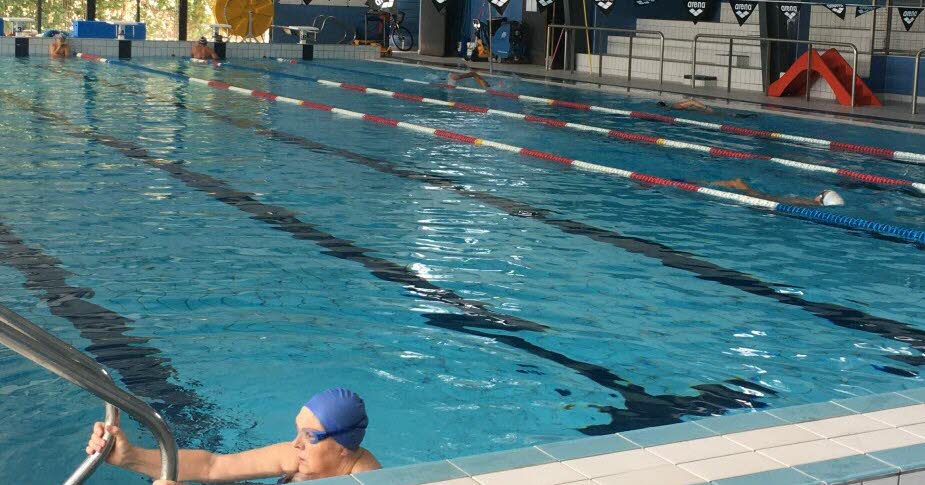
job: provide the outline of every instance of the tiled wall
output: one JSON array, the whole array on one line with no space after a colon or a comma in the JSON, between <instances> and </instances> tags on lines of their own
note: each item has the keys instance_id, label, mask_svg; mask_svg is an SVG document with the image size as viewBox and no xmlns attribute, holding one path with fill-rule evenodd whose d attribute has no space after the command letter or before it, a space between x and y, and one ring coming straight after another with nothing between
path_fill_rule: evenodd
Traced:
<instances>
[{"instance_id":1,"label":"tiled wall","mask_svg":"<svg viewBox=\"0 0 925 485\"><path fill-rule=\"evenodd\" d=\"M665 54L664 77L665 82L690 83L683 76L690 74L693 37L698 34L714 34L744 36L759 36L759 12L755 12L743 26L739 25L731 8L722 8L720 22L703 22L696 24L686 21L638 19L636 29L662 32L665 36ZM735 41L733 53L732 89L762 91L760 46L755 42ZM698 62L697 75L717 76L717 81L706 84L726 86L728 77L728 41L701 40L698 45ZM633 41L633 79L657 79L660 48L658 38L636 37ZM604 56L601 69L605 75L626 77L628 69L629 37L611 35L608 39L607 52L612 57ZM578 54L577 67L582 72L586 71L588 63L586 54ZM597 73L599 56L593 55L592 60L592 70Z\"/></svg>"},{"instance_id":2,"label":"tiled wall","mask_svg":"<svg viewBox=\"0 0 925 485\"><path fill-rule=\"evenodd\" d=\"M302 46L289 44L228 43L226 49L226 58L231 59L243 59L274 58L278 57L300 59L302 55ZM172 41L132 41L132 58L159 57L189 57L194 42ZM315 59L373 59L379 57L379 48L374 46L324 45L314 45L314 55ZM118 57L118 41L111 39L75 39L70 40L72 54L82 52L108 58ZM54 39L42 38L30 38L29 43L29 55L36 57L47 57L49 48ZM15 56L15 38L0 37L0 56Z\"/></svg>"}]
</instances>

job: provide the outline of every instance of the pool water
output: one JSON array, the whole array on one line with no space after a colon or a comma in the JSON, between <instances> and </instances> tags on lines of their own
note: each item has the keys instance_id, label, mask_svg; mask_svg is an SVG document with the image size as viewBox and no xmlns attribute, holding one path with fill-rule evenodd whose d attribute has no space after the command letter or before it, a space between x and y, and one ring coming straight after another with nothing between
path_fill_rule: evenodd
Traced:
<instances>
[{"instance_id":1,"label":"pool water","mask_svg":"<svg viewBox=\"0 0 925 485\"><path fill-rule=\"evenodd\" d=\"M295 413L310 395L331 386L349 386L365 398L371 419L366 444L387 467L694 419L922 386L920 344L925 341L923 251L915 245L720 202L669 188L660 188L292 106L264 101L125 68L88 62L0 59L8 83L0 89L4 166L0 184L0 302L113 368L117 383L140 395L165 415L181 445L230 452L293 438ZM717 158L342 90L265 74L163 59L133 63L388 117L649 174L697 182L741 177L763 192L811 197L827 186L839 190L849 204L831 211L922 230L925 225L924 199L906 190L873 186L750 160ZM81 459L90 424L103 416L97 400L4 348L0 353L0 483L51 483L64 477ZM293 66L254 60L252 67L364 85L909 179L925 181L925 167L692 128L614 117L398 82L388 75L442 82L443 71L373 62L323 61ZM744 120L688 114L757 128L925 153L922 134L767 114ZM644 111L659 109L649 100L502 78L503 90ZM104 466L90 483L144 483L138 476ZM146 433L126 419L132 439L151 446ZM75 310L74 300L94 305L89 315Z\"/></svg>"}]
</instances>

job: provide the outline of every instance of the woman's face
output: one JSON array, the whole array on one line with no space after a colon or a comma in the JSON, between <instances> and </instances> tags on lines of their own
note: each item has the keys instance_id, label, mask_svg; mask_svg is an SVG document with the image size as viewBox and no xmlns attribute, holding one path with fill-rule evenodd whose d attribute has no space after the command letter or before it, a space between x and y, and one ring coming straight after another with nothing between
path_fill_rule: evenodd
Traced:
<instances>
[{"instance_id":1,"label":"woman's face","mask_svg":"<svg viewBox=\"0 0 925 485\"><path fill-rule=\"evenodd\" d=\"M299 450L299 474L308 477L323 477L336 473L348 451L330 437L312 445L311 439L304 430L320 431L326 431L315 415L308 409L303 407L295 419L297 431L296 438L292 441L293 446Z\"/></svg>"}]
</instances>

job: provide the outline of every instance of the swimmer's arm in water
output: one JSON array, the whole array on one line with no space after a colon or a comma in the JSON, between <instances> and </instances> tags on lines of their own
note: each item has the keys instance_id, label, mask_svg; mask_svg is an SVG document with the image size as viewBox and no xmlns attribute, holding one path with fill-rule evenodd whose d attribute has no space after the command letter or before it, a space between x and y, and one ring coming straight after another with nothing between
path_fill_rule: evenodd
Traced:
<instances>
[{"instance_id":1,"label":"swimmer's arm in water","mask_svg":"<svg viewBox=\"0 0 925 485\"><path fill-rule=\"evenodd\" d=\"M464 74L450 74L450 78L455 81L457 81L468 78L473 78L481 87L486 88L491 86L475 71L471 71Z\"/></svg>"},{"instance_id":2,"label":"swimmer's arm in water","mask_svg":"<svg viewBox=\"0 0 925 485\"><path fill-rule=\"evenodd\" d=\"M705 185L722 187L732 189L748 196L770 200L781 203L800 206L818 206L819 204L816 200L802 197L794 197L788 196L780 197L758 191L753 188L740 178L735 179L712 181L705 184L702 182L694 182L698 185Z\"/></svg>"},{"instance_id":3,"label":"swimmer's arm in water","mask_svg":"<svg viewBox=\"0 0 925 485\"><path fill-rule=\"evenodd\" d=\"M213 453L202 450L179 450L179 467L178 480L208 483L213 482L224 482L292 475L298 471L298 451L288 441L239 453L226 455ZM159 450L136 447L131 444L122 430L114 425L107 429L116 440L113 450L107 460L110 464L155 478L159 477L161 459ZM88 454L98 451L103 447L103 423L96 423L86 450Z\"/></svg>"}]
</instances>

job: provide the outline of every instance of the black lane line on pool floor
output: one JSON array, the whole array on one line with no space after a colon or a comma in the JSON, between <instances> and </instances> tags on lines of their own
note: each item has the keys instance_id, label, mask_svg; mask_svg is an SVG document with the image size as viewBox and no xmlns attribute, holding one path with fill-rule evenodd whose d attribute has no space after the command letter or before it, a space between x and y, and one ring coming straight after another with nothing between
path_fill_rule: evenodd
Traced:
<instances>
[{"instance_id":1,"label":"black lane line on pool floor","mask_svg":"<svg viewBox=\"0 0 925 485\"><path fill-rule=\"evenodd\" d=\"M874 316L861 311L836 304L809 301L796 295L778 292L773 285L746 273L722 267L692 254L675 250L658 242L623 235L574 220L550 217L556 212L487 193L468 189L448 177L403 168L392 162L319 143L296 135L266 127L255 121L235 118L206 108L191 106L181 101L159 99L153 96L143 95L149 101L170 103L179 108L203 114L243 129L251 129L268 138L318 153L337 155L382 173L437 186L494 206L513 216L534 219L570 234L581 236L659 261L665 266L692 273L699 279L731 287L753 295L772 299L784 304L798 307L839 327L874 334L903 343L921 352L925 352L925 331L903 322ZM921 355L889 355L885 357L914 366L925 365L925 356ZM81 78L90 78L105 86L126 91L129 87L75 72L52 71ZM873 366L878 370L910 378L909 371L885 366Z\"/></svg>"},{"instance_id":2,"label":"black lane line on pool floor","mask_svg":"<svg viewBox=\"0 0 925 485\"><path fill-rule=\"evenodd\" d=\"M366 254L369 250L355 246L350 242L321 231L311 224L302 221L286 208L264 204L254 198L254 194L231 189L225 181L189 170L177 163L150 156L145 149L134 143L98 133L92 127L78 125L34 102L24 100L0 90L0 97L31 111L38 117L51 122L75 135L115 149L124 155L165 171L190 187L251 215L253 219L269 224L275 229L288 232L298 239L310 240L327 249L323 254L362 264L377 278L402 284L417 297L449 304L461 310L463 314L422 314L431 325L472 335L495 339L536 356L567 367L596 383L621 394L625 402L626 410L607 406L591 405L611 417L611 424L593 425L578 430L591 435L610 434L631 429L681 422L681 417L686 415L707 416L724 413L727 409L767 407L754 393L736 391L719 384L707 384L691 386L699 392L696 396L654 395L646 393L644 388L629 382L602 366L575 360L564 355L538 346L518 337L477 331L469 327L506 331L544 331L546 327L530 321L499 314L484 308L482 303L460 298L450 290L440 288L414 274L404 266ZM760 385L739 379L730 379L728 383L773 396L776 392Z\"/></svg>"},{"instance_id":3,"label":"black lane line on pool floor","mask_svg":"<svg viewBox=\"0 0 925 485\"><path fill-rule=\"evenodd\" d=\"M95 295L92 289L69 286L65 279L72 274L61 268L61 261L27 245L9 226L0 222L0 262L17 270L25 276L24 287L39 294L53 315L68 320L90 344L86 349L100 364L117 371L120 379L132 393L144 399L168 420L172 427L181 431L178 435L178 443L190 443L188 437L201 438L201 444L215 449L221 445L222 437L217 430L233 424L215 418L215 406L199 397L195 391L170 382L178 378L178 373L161 350L150 345L150 338L129 335L136 330L131 326L132 320L87 300Z\"/></svg>"}]
</instances>

